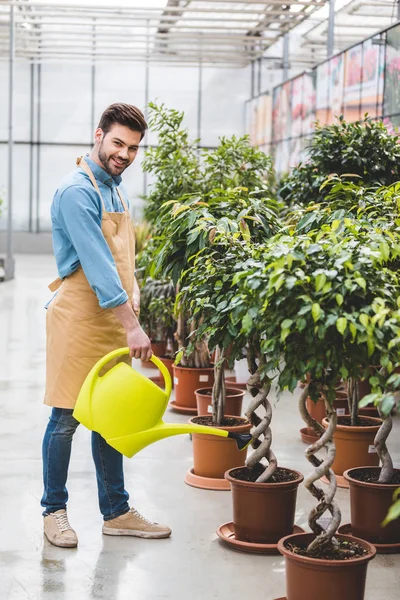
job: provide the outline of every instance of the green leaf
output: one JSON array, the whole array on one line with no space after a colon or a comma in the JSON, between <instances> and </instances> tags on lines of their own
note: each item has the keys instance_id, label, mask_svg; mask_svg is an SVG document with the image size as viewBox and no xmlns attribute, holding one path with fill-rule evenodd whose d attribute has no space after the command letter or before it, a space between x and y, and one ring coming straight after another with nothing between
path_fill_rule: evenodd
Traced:
<instances>
[{"instance_id":1,"label":"green leaf","mask_svg":"<svg viewBox=\"0 0 400 600\"><path fill-rule=\"evenodd\" d=\"M253 323L253 321L252 317L248 314L246 314L242 320L242 325L243 329L246 333L250 331L252 327Z\"/></svg>"},{"instance_id":2,"label":"green leaf","mask_svg":"<svg viewBox=\"0 0 400 600\"><path fill-rule=\"evenodd\" d=\"M343 298L342 294L338 293L337 295L336 293L336 301L339 307L340 306L343 304Z\"/></svg>"},{"instance_id":3,"label":"green leaf","mask_svg":"<svg viewBox=\"0 0 400 600\"><path fill-rule=\"evenodd\" d=\"M285 319L282 323L281 325L281 329L290 329L291 325L293 324L293 320L289 319Z\"/></svg>"},{"instance_id":4,"label":"green leaf","mask_svg":"<svg viewBox=\"0 0 400 600\"><path fill-rule=\"evenodd\" d=\"M319 292L324 286L326 282L326 276L324 273L320 273L315 277L316 291Z\"/></svg>"},{"instance_id":5,"label":"green leaf","mask_svg":"<svg viewBox=\"0 0 400 600\"><path fill-rule=\"evenodd\" d=\"M358 278L355 278L356 283L365 291L366 289L366 283L365 279L361 277L356 277Z\"/></svg>"},{"instance_id":6,"label":"green leaf","mask_svg":"<svg viewBox=\"0 0 400 600\"><path fill-rule=\"evenodd\" d=\"M184 352L183 350L180 350L177 354L175 358L174 363L176 366L179 365L180 362L183 356Z\"/></svg>"},{"instance_id":7,"label":"green leaf","mask_svg":"<svg viewBox=\"0 0 400 600\"><path fill-rule=\"evenodd\" d=\"M352 322L350 322L349 327L352 337L353 342L354 341L356 337L357 333L357 329L354 323Z\"/></svg>"},{"instance_id":8,"label":"green leaf","mask_svg":"<svg viewBox=\"0 0 400 600\"><path fill-rule=\"evenodd\" d=\"M361 313L359 317L359 319L361 323L364 327L368 327L369 323L369 317L367 314L363 313Z\"/></svg>"},{"instance_id":9,"label":"green leaf","mask_svg":"<svg viewBox=\"0 0 400 600\"><path fill-rule=\"evenodd\" d=\"M343 335L347 327L347 318L343 317L341 317L337 320L336 325L336 327L340 334L341 333Z\"/></svg>"},{"instance_id":10,"label":"green leaf","mask_svg":"<svg viewBox=\"0 0 400 600\"><path fill-rule=\"evenodd\" d=\"M317 322L319 319L321 315L321 308L319 304L318 303L314 303L312 306L311 310L314 322Z\"/></svg>"},{"instance_id":11,"label":"green leaf","mask_svg":"<svg viewBox=\"0 0 400 600\"><path fill-rule=\"evenodd\" d=\"M375 349L375 345L373 339L370 337L367 338L368 356L371 356L373 353Z\"/></svg>"},{"instance_id":12,"label":"green leaf","mask_svg":"<svg viewBox=\"0 0 400 600\"><path fill-rule=\"evenodd\" d=\"M382 258L386 261L389 259L390 253L390 249L388 244L386 243L388 242L383 241L380 245L380 250Z\"/></svg>"}]
</instances>

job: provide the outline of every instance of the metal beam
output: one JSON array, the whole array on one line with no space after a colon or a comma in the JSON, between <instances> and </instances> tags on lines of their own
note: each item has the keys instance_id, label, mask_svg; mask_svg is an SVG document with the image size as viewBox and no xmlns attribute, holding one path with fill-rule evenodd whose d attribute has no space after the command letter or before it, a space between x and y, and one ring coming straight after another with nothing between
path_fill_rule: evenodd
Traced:
<instances>
[{"instance_id":1,"label":"metal beam","mask_svg":"<svg viewBox=\"0 0 400 600\"><path fill-rule=\"evenodd\" d=\"M329 0L329 14L328 25L327 48L327 56L328 58L332 56L334 52L334 38L335 16L335 0Z\"/></svg>"},{"instance_id":2,"label":"metal beam","mask_svg":"<svg viewBox=\"0 0 400 600\"><path fill-rule=\"evenodd\" d=\"M6 256L4 264L6 281L13 279L15 271L15 263L13 253L13 112L14 90L14 63L15 47L14 30L15 32L14 14L15 10L12 4L9 9L10 11L10 33L9 56L9 74L8 117L8 165L7 188L7 235Z\"/></svg>"}]
</instances>

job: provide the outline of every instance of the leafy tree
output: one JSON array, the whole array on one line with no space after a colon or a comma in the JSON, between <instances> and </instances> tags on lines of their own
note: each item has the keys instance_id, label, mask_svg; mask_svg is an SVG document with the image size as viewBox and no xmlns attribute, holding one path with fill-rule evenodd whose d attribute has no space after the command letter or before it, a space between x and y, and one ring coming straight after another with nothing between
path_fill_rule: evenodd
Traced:
<instances>
[{"instance_id":1,"label":"leafy tree","mask_svg":"<svg viewBox=\"0 0 400 600\"><path fill-rule=\"evenodd\" d=\"M279 192L280 197L286 205L294 207L299 206L305 207L311 204L319 203L326 199L327 190L320 187L330 174L346 175L353 183L367 187L384 185L388 186L400 180L400 153L399 136L390 134L382 121L374 121L366 116L363 120L348 124L341 116L334 124L327 126L317 125L315 134L309 147L309 157L308 161L297 166L282 183Z\"/></svg>"}]
</instances>

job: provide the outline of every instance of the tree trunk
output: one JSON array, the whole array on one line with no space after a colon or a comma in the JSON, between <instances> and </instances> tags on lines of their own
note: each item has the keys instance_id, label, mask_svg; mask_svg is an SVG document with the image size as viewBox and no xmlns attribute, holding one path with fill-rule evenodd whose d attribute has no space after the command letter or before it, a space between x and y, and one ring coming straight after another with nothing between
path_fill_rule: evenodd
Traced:
<instances>
[{"instance_id":1,"label":"tree trunk","mask_svg":"<svg viewBox=\"0 0 400 600\"><path fill-rule=\"evenodd\" d=\"M353 378L349 378L347 386L348 392L348 397L349 411L351 418L351 426L358 426L359 424L358 414L359 392L359 381Z\"/></svg>"},{"instance_id":2,"label":"tree trunk","mask_svg":"<svg viewBox=\"0 0 400 600\"><path fill-rule=\"evenodd\" d=\"M299 405L300 413L307 426L312 427L321 437L306 449L306 457L315 468L313 472L305 478L304 484L307 489L319 502L317 506L310 511L309 518L309 526L317 536L307 548L307 552L311 555L315 554L322 548L332 544L337 544L334 536L340 524L341 512L334 499L336 491L336 479L331 467L335 457L335 446L333 440L333 434L336 428L337 417L336 413L321 389L321 394L324 399L329 426L327 430L319 423L312 418L307 409L306 402L308 395L309 385L306 385L300 396ZM314 483L323 476L327 476L329 483L329 489L325 492ZM332 517L326 529L317 521L326 511L330 512ZM323 461L315 455L323 449L327 452Z\"/></svg>"},{"instance_id":3,"label":"tree trunk","mask_svg":"<svg viewBox=\"0 0 400 600\"><path fill-rule=\"evenodd\" d=\"M393 423L391 415L384 417L379 406L378 410L383 422L375 437L374 443L382 465L381 471L378 483L390 483L394 473L393 462L387 447L386 441L392 429Z\"/></svg>"},{"instance_id":4,"label":"tree trunk","mask_svg":"<svg viewBox=\"0 0 400 600\"><path fill-rule=\"evenodd\" d=\"M214 379L214 383L212 391L212 417L213 425L217 426L221 426L225 411L226 395L226 389L224 373L225 360L224 351L217 347L215 354Z\"/></svg>"},{"instance_id":5,"label":"tree trunk","mask_svg":"<svg viewBox=\"0 0 400 600\"><path fill-rule=\"evenodd\" d=\"M257 482L265 482L269 480L277 469L277 461L276 457L271 449L272 439L272 434L270 426L272 415L272 408L268 398L271 385L268 379L265 383L261 383L261 378L258 370L251 375L247 383L247 388L253 398L246 413L246 416L256 428L252 432L253 439L252 443L253 451L246 461L246 466L252 469L258 464L264 467L264 472L258 477ZM260 418L255 411L261 404L264 408L266 413L264 417ZM267 467L260 462L264 457L268 462Z\"/></svg>"}]
</instances>

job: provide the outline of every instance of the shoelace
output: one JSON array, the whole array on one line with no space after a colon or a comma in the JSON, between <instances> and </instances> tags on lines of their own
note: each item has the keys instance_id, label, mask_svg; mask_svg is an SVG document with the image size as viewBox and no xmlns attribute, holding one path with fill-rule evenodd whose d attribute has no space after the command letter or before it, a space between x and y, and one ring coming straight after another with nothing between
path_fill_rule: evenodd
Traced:
<instances>
[{"instance_id":1,"label":"shoelace","mask_svg":"<svg viewBox=\"0 0 400 600\"><path fill-rule=\"evenodd\" d=\"M64 531L71 530L72 529L68 521L67 513L57 514L52 513L54 514L52 515L55 520L57 525L60 530L60 531Z\"/></svg>"},{"instance_id":2,"label":"shoelace","mask_svg":"<svg viewBox=\"0 0 400 600\"><path fill-rule=\"evenodd\" d=\"M153 523L147 519L142 515L134 508L130 508L130 512L136 517L146 524L151 526Z\"/></svg>"}]
</instances>

